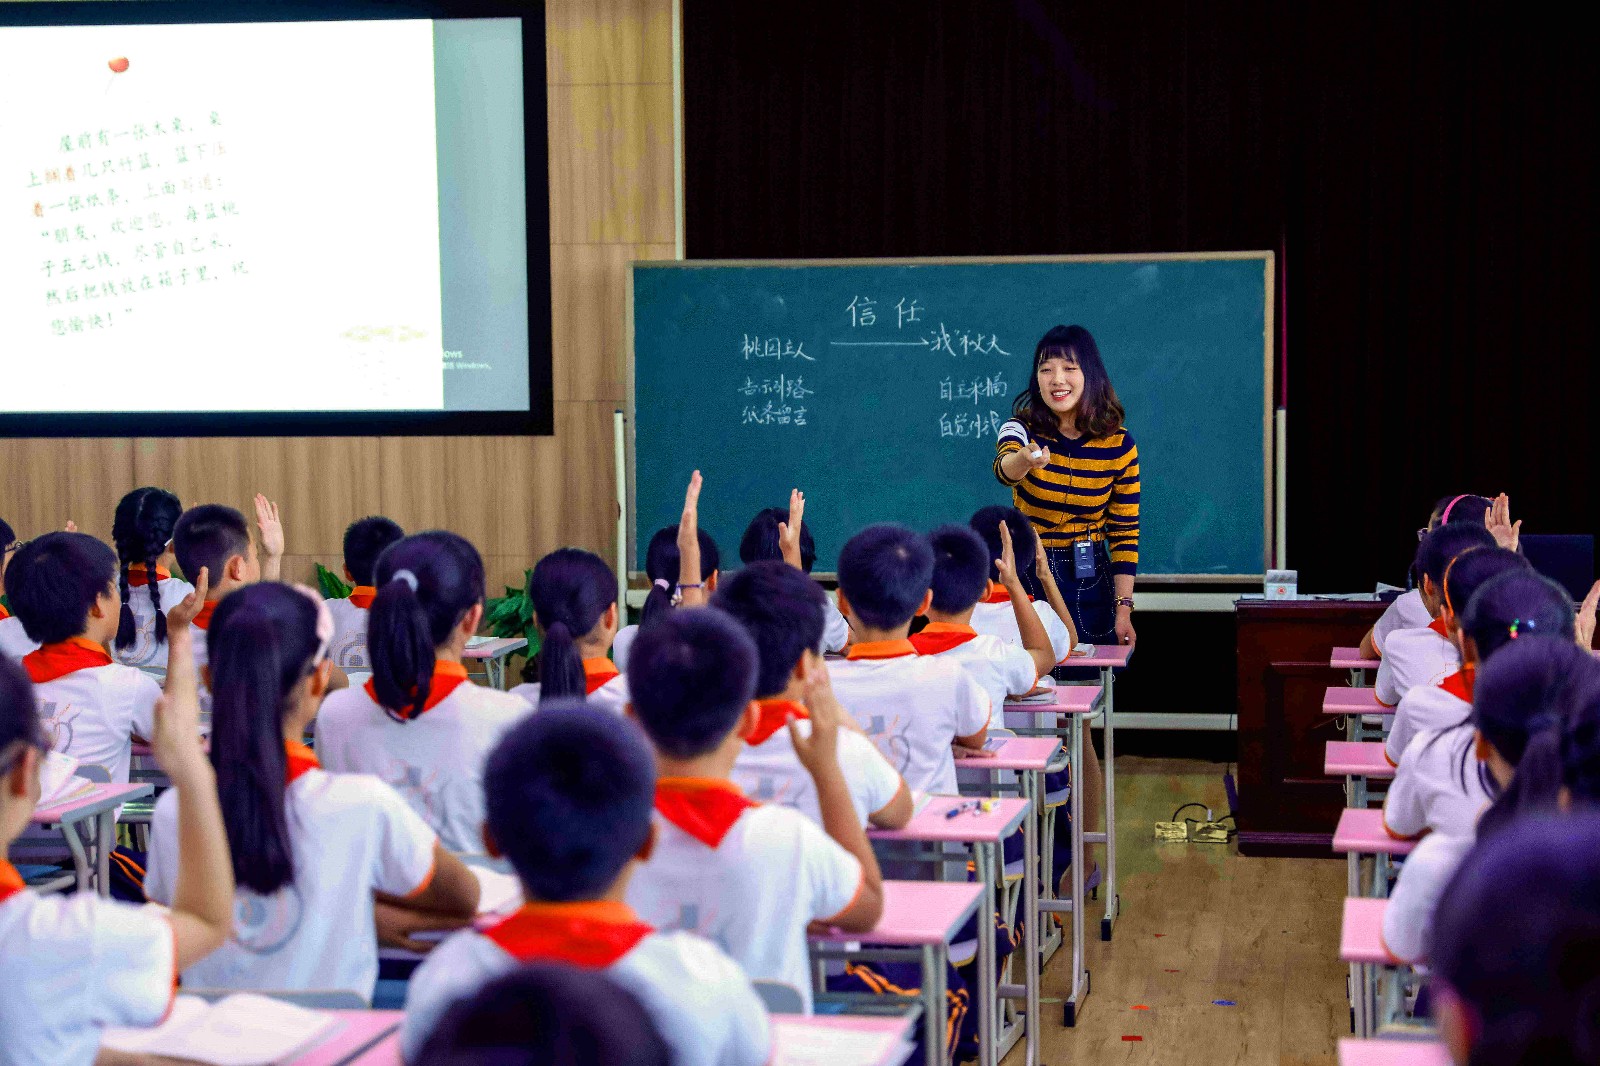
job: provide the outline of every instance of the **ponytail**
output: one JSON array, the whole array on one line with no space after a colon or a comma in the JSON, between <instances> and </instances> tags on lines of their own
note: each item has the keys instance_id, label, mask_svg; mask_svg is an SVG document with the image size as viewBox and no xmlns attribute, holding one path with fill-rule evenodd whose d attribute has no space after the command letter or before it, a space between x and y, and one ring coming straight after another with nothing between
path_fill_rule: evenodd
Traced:
<instances>
[{"instance_id":1,"label":"ponytail","mask_svg":"<svg viewBox=\"0 0 1600 1066\"><path fill-rule=\"evenodd\" d=\"M125 558L120 560L118 577L120 598L119 626L114 643L116 648L126 650L136 642L137 626L130 602L129 561Z\"/></svg>"},{"instance_id":2,"label":"ponytail","mask_svg":"<svg viewBox=\"0 0 1600 1066\"><path fill-rule=\"evenodd\" d=\"M645 569L653 584L642 610L639 624L641 629L654 622L673 606L675 589L680 578L681 554L677 546L678 526L674 525L659 529L652 537L647 547ZM706 582L720 569L720 552L713 538L703 530L696 530L700 553L700 582Z\"/></svg>"},{"instance_id":3,"label":"ponytail","mask_svg":"<svg viewBox=\"0 0 1600 1066\"><path fill-rule=\"evenodd\" d=\"M1510 784L1480 816L1477 829L1480 839L1493 835L1519 819L1556 810L1562 781L1562 766L1560 746L1560 731L1558 723L1550 722L1539 732L1530 738L1519 760L1515 762L1515 773Z\"/></svg>"},{"instance_id":4,"label":"ponytail","mask_svg":"<svg viewBox=\"0 0 1600 1066\"><path fill-rule=\"evenodd\" d=\"M648 626L671 610L674 585L664 577L655 580L641 610L639 625L641 629Z\"/></svg>"},{"instance_id":5,"label":"ponytail","mask_svg":"<svg viewBox=\"0 0 1600 1066\"><path fill-rule=\"evenodd\" d=\"M561 548L542 558L531 573L527 591L543 638L540 651L540 700L563 696L582 698L586 695L585 678L577 642L593 632L608 608L616 603L616 581L613 571L599 556L577 548Z\"/></svg>"},{"instance_id":6,"label":"ponytail","mask_svg":"<svg viewBox=\"0 0 1600 1066\"><path fill-rule=\"evenodd\" d=\"M148 486L134 490L123 497L114 514L113 539L119 560L119 588L122 604L115 646L126 651L137 641L137 623L131 607L129 573L131 565L138 562L146 568L147 585L153 606L155 643L158 647L167 641L167 628L159 590L158 562L173 539L177 523L183 512L179 498L167 490Z\"/></svg>"},{"instance_id":7,"label":"ponytail","mask_svg":"<svg viewBox=\"0 0 1600 1066\"><path fill-rule=\"evenodd\" d=\"M1575 701L1563 724L1560 747L1562 780L1576 803L1587 805L1600 804L1600 683L1585 686L1584 694Z\"/></svg>"},{"instance_id":8,"label":"ponytail","mask_svg":"<svg viewBox=\"0 0 1600 1066\"><path fill-rule=\"evenodd\" d=\"M565 623L559 621L552 624L545 632L540 651L540 700L567 697L585 698L586 682L581 658L571 632Z\"/></svg>"},{"instance_id":9,"label":"ponytail","mask_svg":"<svg viewBox=\"0 0 1600 1066\"><path fill-rule=\"evenodd\" d=\"M377 591L368 613L367 642L372 672L372 688L382 709L394 720L404 722L415 718L426 707L435 671L437 649L445 644L467 613L485 598L485 578L481 556L466 539L445 531L429 531L400 539L382 552L373 571Z\"/></svg>"}]
</instances>

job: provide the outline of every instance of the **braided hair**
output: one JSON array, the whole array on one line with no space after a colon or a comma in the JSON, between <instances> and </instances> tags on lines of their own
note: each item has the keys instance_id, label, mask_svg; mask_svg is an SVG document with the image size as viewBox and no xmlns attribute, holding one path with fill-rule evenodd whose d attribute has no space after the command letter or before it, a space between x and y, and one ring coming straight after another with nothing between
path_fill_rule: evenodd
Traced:
<instances>
[{"instance_id":1,"label":"braided hair","mask_svg":"<svg viewBox=\"0 0 1600 1066\"><path fill-rule=\"evenodd\" d=\"M177 496L163 488L146 486L134 490L122 498L115 511L112 536L119 560L119 588L122 604L115 646L126 651L137 640L137 623L130 604L130 566L141 563L146 569L147 585L154 609L154 634L157 645L165 643L167 632L160 594L157 561L166 550L183 509Z\"/></svg>"}]
</instances>

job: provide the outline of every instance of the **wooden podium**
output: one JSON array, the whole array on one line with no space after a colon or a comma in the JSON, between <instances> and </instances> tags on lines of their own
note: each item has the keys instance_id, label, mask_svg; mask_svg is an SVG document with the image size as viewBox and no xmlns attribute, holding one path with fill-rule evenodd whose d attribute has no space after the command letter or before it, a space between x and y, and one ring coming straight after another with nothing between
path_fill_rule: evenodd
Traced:
<instances>
[{"instance_id":1,"label":"wooden podium","mask_svg":"<svg viewBox=\"0 0 1600 1066\"><path fill-rule=\"evenodd\" d=\"M1239 853L1252 856L1334 857L1331 846L1333 832L1344 803L1343 781L1323 773L1325 742L1342 738L1344 719L1321 712L1326 687L1345 683L1347 674L1328 665L1332 647L1356 645L1387 605L1374 600L1351 601L1242 599L1236 602L1239 796L1237 814Z\"/></svg>"}]
</instances>

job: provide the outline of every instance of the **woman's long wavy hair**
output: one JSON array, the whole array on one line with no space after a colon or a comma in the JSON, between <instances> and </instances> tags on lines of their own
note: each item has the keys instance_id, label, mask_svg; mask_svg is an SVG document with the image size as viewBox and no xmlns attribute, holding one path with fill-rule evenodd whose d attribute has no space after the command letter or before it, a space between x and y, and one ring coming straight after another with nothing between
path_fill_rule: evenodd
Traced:
<instances>
[{"instance_id":1,"label":"woman's long wavy hair","mask_svg":"<svg viewBox=\"0 0 1600 1066\"><path fill-rule=\"evenodd\" d=\"M1075 411L1076 427L1086 437L1104 437L1121 428L1126 413L1117 396L1093 337L1085 327L1056 325L1037 344L1027 386L1013 401L1012 413L1032 434L1056 437L1060 432L1057 416L1045 402L1039 387L1038 370L1046 359L1063 358L1083 370L1084 392Z\"/></svg>"}]
</instances>

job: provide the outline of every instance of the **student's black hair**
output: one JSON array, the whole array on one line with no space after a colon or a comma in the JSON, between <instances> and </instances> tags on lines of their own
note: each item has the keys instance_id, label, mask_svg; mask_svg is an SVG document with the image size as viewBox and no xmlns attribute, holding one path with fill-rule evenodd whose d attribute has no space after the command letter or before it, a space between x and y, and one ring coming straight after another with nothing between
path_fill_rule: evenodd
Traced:
<instances>
[{"instance_id":1,"label":"student's black hair","mask_svg":"<svg viewBox=\"0 0 1600 1066\"><path fill-rule=\"evenodd\" d=\"M315 669L317 606L303 593L282 583L264 582L242 588L219 601L207 637L207 657L211 677L212 717L210 752L237 885L267 896L294 882L295 872L285 799L287 764L283 726L295 688Z\"/></svg>"},{"instance_id":2,"label":"student's black hair","mask_svg":"<svg viewBox=\"0 0 1600 1066\"><path fill-rule=\"evenodd\" d=\"M12 611L20 621L29 639L41 645L58 643L83 633L97 598L112 591L117 575L117 556L105 543L83 533L51 532L28 542L16 551L7 573L7 593Z\"/></svg>"},{"instance_id":3,"label":"student's black hair","mask_svg":"<svg viewBox=\"0 0 1600 1066\"><path fill-rule=\"evenodd\" d=\"M1439 527L1427 533L1419 543L1416 554L1416 572L1431 579L1437 589L1442 589L1445 572L1452 560L1471 550L1496 547L1496 541L1484 526L1471 524L1453 524Z\"/></svg>"},{"instance_id":4,"label":"student's black hair","mask_svg":"<svg viewBox=\"0 0 1600 1066\"><path fill-rule=\"evenodd\" d=\"M508 731L488 757L484 774L487 826L501 853L508 859L532 899L550 903L599 899L650 837L656 775L654 756L646 737L632 720L586 708L582 699L563 698L554 700L541 699L539 710Z\"/></svg>"},{"instance_id":5,"label":"student's black hair","mask_svg":"<svg viewBox=\"0 0 1600 1066\"><path fill-rule=\"evenodd\" d=\"M20 744L32 747L42 752L50 749L50 742L44 731L42 721L38 713L32 682L24 668L19 663L0 655L0 759L9 760L17 753L12 746ZM6 762L0 762L0 776L11 768Z\"/></svg>"},{"instance_id":6,"label":"student's black hair","mask_svg":"<svg viewBox=\"0 0 1600 1066\"><path fill-rule=\"evenodd\" d=\"M1567 641L1575 640L1575 616L1570 597L1565 589L1527 567L1514 566L1500 556L1502 571L1479 584L1459 616L1459 624L1466 635L1472 638L1481 661L1511 641L1530 636L1555 636Z\"/></svg>"},{"instance_id":7,"label":"student's black hair","mask_svg":"<svg viewBox=\"0 0 1600 1066\"><path fill-rule=\"evenodd\" d=\"M234 556L248 557L251 541L250 529L243 514L234 508L217 504L193 506L179 518L174 529L172 543L179 568L186 577L195 578L203 568L207 570L212 589L223 580L225 564Z\"/></svg>"},{"instance_id":8,"label":"student's black hair","mask_svg":"<svg viewBox=\"0 0 1600 1066\"><path fill-rule=\"evenodd\" d=\"M848 601L850 611L866 625L876 629L889 629L904 625L912 619L930 588L933 574L933 552L926 539L903 525L884 523L867 527L849 539L841 550L838 565L838 586Z\"/></svg>"},{"instance_id":9,"label":"student's black hair","mask_svg":"<svg viewBox=\"0 0 1600 1066\"><path fill-rule=\"evenodd\" d=\"M1009 528L1019 575L1024 577L1025 585L1036 570L1037 535L1030 521L1017 509L1009 506L991 505L980 509L972 515L968 525L983 539L989 554L989 580L998 580L998 572L993 563L1002 556L1002 547L998 530L1002 522Z\"/></svg>"},{"instance_id":10,"label":"student's black hair","mask_svg":"<svg viewBox=\"0 0 1600 1066\"><path fill-rule=\"evenodd\" d=\"M391 519L381 516L369 516L356 520L347 527L343 540L344 565L357 585L370 587L374 582L374 571L377 559L386 548L404 538L404 530Z\"/></svg>"},{"instance_id":11,"label":"student's black hair","mask_svg":"<svg viewBox=\"0 0 1600 1066\"><path fill-rule=\"evenodd\" d=\"M782 560L782 555L779 537L779 526L788 520L788 508L770 507L759 511L749 524L740 541L739 554L742 563L747 564L768 560ZM802 520L799 535L799 545L802 568L807 574L812 571L816 556L815 544L808 525Z\"/></svg>"},{"instance_id":12,"label":"student's black hair","mask_svg":"<svg viewBox=\"0 0 1600 1066\"><path fill-rule=\"evenodd\" d=\"M652 626L641 628L629 654L627 676L634 714L659 752L677 759L693 758L714 750L727 738L756 694L759 654L753 638L737 620L720 611L709 608L673 612Z\"/></svg>"},{"instance_id":13,"label":"student's black hair","mask_svg":"<svg viewBox=\"0 0 1600 1066\"><path fill-rule=\"evenodd\" d=\"M0 550L9 549L16 541L16 536L13 528L2 518L0 518Z\"/></svg>"},{"instance_id":14,"label":"student's black hair","mask_svg":"<svg viewBox=\"0 0 1600 1066\"><path fill-rule=\"evenodd\" d=\"M983 540L970 526L946 525L936 528L927 536L934 558L932 581L932 609L947 614L955 614L972 607L985 594L993 561Z\"/></svg>"},{"instance_id":15,"label":"student's black hair","mask_svg":"<svg viewBox=\"0 0 1600 1066\"><path fill-rule=\"evenodd\" d=\"M807 651L820 653L825 629L826 594L815 581L786 563L775 561L758 561L745 566L721 582L710 604L740 622L755 642L759 660L756 697L775 697L786 689L795 668Z\"/></svg>"},{"instance_id":16,"label":"student's black hair","mask_svg":"<svg viewBox=\"0 0 1600 1066\"><path fill-rule=\"evenodd\" d=\"M119 562L119 586L122 604L115 646L122 649L130 648L137 639L137 624L131 604L130 567L136 564L145 565L148 591L154 607L154 635L158 646L166 642L166 618L162 609L157 562L172 540L177 522L184 511L179 498L168 490L146 485L123 496L115 510L112 537Z\"/></svg>"},{"instance_id":17,"label":"student's black hair","mask_svg":"<svg viewBox=\"0 0 1600 1066\"><path fill-rule=\"evenodd\" d=\"M1493 502L1484 496L1466 494L1442 498L1436 506L1442 524L1453 524L1467 522L1475 522L1480 525L1484 525L1486 516Z\"/></svg>"},{"instance_id":18,"label":"student's black hair","mask_svg":"<svg viewBox=\"0 0 1600 1066\"><path fill-rule=\"evenodd\" d=\"M434 676L437 648L445 643L466 614L485 599L485 574L482 559L473 544L449 531L433 530L406 537L387 547L378 558L374 573L376 592L368 613L367 640L377 701L393 719L404 722L414 718L426 704Z\"/></svg>"},{"instance_id":19,"label":"student's black hair","mask_svg":"<svg viewBox=\"0 0 1600 1066\"><path fill-rule=\"evenodd\" d=\"M1586 813L1564 818L1530 818L1489 839L1480 837L1443 892L1435 914L1431 964L1438 980L1470 1013L1474 1040L1465 1066L1578 1066L1600 1062L1600 814Z\"/></svg>"},{"instance_id":20,"label":"student's black hair","mask_svg":"<svg viewBox=\"0 0 1600 1066\"><path fill-rule=\"evenodd\" d=\"M1531 564L1521 554L1499 547L1480 547L1463 553L1448 563L1444 572L1443 589L1445 605L1454 613L1460 614L1465 611L1475 593L1482 587L1500 575L1517 571L1532 572Z\"/></svg>"},{"instance_id":21,"label":"student's black hair","mask_svg":"<svg viewBox=\"0 0 1600 1066\"><path fill-rule=\"evenodd\" d=\"M441 1017L411 1066L672 1066L673 1054L639 1000L600 971L576 966L535 963L518 967L453 1003Z\"/></svg>"},{"instance_id":22,"label":"student's black hair","mask_svg":"<svg viewBox=\"0 0 1600 1066\"><path fill-rule=\"evenodd\" d=\"M1568 790L1574 804L1588 807L1600 805L1600 682L1581 686L1578 694L1563 720L1559 745L1562 769L1562 782Z\"/></svg>"},{"instance_id":23,"label":"student's black hair","mask_svg":"<svg viewBox=\"0 0 1600 1066\"><path fill-rule=\"evenodd\" d=\"M657 530L647 546L645 573L652 582L652 587L641 610L639 624L641 628L650 624L671 609L673 591L680 577L680 554L677 544L678 526L674 525ZM714 539L703 529L696 529L700 553L700 581L707 582L720 568L720 553Z\"/></svg>"},{"instance_id":24,"label":"student's black hair","mask_svg":"<svg viewBox=\"0 0 1600 1066\"><path fill-rule=\"evenodd\" d=\"M1056 325L1037 342L1026 388L1013 401L1011 413L1033 433L1055 437L1060 433L1057 417L1044 400L1038 382L1038 371L1042 363L1051 358L1064 358L1082 370L1084 381L1083 394L1075 411L1076 427L1088 438L1105 436L1122 427L1124 418L1124 409L1117 396L1092 334L1080 325Z\"/></svg>"},{"instance_id":25,"label":"student's black hair","mask_svg":"<svg viewBox=\"0 0 1600 1066\"><path fill-rule=\"evenodd\" d=\"M614 572L600 556L579 548L561 548L545 556L534 568L528 581L528 593L542 637L540 652L540 700L563 697L584 698L587 684L576 642L594 629L610 606L617 603L617 580Z\"/></svg>"}]
</instances>

